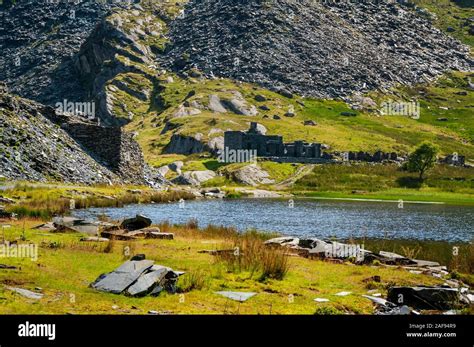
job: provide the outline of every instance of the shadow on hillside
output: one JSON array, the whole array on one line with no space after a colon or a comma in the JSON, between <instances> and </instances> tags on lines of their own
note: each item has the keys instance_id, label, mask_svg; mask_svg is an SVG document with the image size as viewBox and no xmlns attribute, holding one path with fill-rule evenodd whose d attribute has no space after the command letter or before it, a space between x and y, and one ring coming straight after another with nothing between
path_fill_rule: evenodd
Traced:
<instances>
[{"instance_id":1,"label":"shadow on hillside","mask_svg":"<svg viewBox=\"0 0 474 347\"><path fill-rule=\"evenodd\" d=\"M416 177L406 176L402 177L400 177L396 180L397 184L401 187L408 188L421 188L423 181Z\"/></svg>"},{"instance_id":2,"label":"shadow on hillside","mask_svg":"<svg viewBox=\"0 0 474 347\"><path fill-rule=\"evenodd\" d=\"M474 6L474 2L471 0L454 0L454 3L459 6L462 7L469 8L473 8Z\"/></svg>"}]
</instances>

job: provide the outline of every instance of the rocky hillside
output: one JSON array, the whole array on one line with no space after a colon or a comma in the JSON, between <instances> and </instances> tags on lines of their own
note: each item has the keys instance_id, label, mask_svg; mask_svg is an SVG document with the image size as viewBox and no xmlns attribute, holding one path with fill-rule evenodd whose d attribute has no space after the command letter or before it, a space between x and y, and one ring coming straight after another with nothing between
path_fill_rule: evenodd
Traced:
<instances>
[{"instance_id":1,"label":"rocky hillside","mask_svg":"<svg viewBox=\"0 0 474 347\"><path fill-rule=\"evenodd\" d=\"M0 175L11 179L37 181L58 181L91 184L119 182L119 177L103 166L99 164L82 150L75 140L71 138L67 132L51 121L47 115L51 116L54 110L37 103L8 94L2 86L0 90Z\"/></svg>"},{"instance_id":2,"label":"rocky hillside","mask_svg":"<svg viewBox=\"0 0 474 347\"><path fill-rule=\"evenodd\" d=\"M2 54L0 58L0 80L6 81L12 93L47 104L53 104L66 98L73 101L82 100L86 97L85 92L78 80L74 68L72 58L97 24L107 13L109 5L96 1L81 2L78 7L71 2L63 1L54 2L43 0L18 1L10 9L0 7L0 50Z\"/></svg>"},{"instance_id":3,"label":"rocky hillside","mask_svg":"<svg viewBox=\"0 0 474 347\"><path fill-rule=\"evenodd\" d=\"M432 80L448 69L468 70L474 66L473 60L469 58L468 49L433 27L430 20L410 7L388 2L384 4L373 2L332 2L304 0L300 1L285 0L275 1L243 1L223 0L218 2L194 0L189 2L182 16L170 25L170 43L165 61L179 71L195 66L210 76L215 75L259 84L273 90L287 89L300 95L327 98L347 96L357 91L364 92L397 84L410 84Z\"/></svg>"},{"instance_id":4,"label":"rocky hillside","mask_svg":"<svg viewBox=\"0 0 474 347\"><path fill-rule=\"evenodd\" d=\"M11 8L0 8L0 46L7 54L0 56L0 79L6 82L14 93L51 106L64 100L95 103L101 125L121 127L132 134L139 144L146 162L152 166L161 167L176 161L184 161L183 171L216 170L216 165L207 163L202 152L213 153L223 145L223 133L227 130L247 130L250 122L256 121L270 134L282 134L286 141L303 140L322 143L331 151L395 152L405 154L423 140L438 143L444 155L456 152L474 159L473 67L468 48L448 36L449 29L438 30L434 25L444 18L439 11L437 18L425 10L401 4L329 4L307 0L295 1L198 1L176 0L164 2L135 1L129 5L124 2L62 2L52 5L45 0L19 2ZM135 181L146 171L145 177L156 177L143 165L140 151L126 134L122 140L95 146L93 139L84 140L88 127L76 126L65 130L98 164L124 179ZM420 100L422 115L418 120L399 116L381 117L377 110L387 98L404 101ZM106 139L123 136L119 128L93 128L97 134L103 133ZM469 19L469 9L455 12L460 24ZM124 157L119 153L122 145L135 155ZM102 153L101 147L111 148L111 153ZM466 70L452 73L448 69ZM432 0L419 0L424 5ZM469 32L462 26L463 35Z\"/></svg>"}]
</instances>

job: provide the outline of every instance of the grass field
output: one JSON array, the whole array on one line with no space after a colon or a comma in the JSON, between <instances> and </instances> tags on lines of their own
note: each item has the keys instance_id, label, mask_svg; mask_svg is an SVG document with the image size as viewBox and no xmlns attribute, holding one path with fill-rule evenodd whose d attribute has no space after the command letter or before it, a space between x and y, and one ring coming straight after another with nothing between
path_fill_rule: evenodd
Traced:
<instances>
[{"instance_id":1,"label":"grass field","mask_svg":"<svg viewBox=\"0 0 474 347\"><path fill-rule=\"evenodd\" d=\"M337 264L294 257L289 258L289 271L282 280L267 278L262 280L259 271L254 272L232 269L211 255L198 253L199 250L224 248L235 244L233 233L230 229L162 226L162 230L175 232L175 240L149 240L129 242L116 241L112 244L80 242L81 234L52 234L29 229L38 222L28 220L25 225L26 241L18 241L39 244L39 256L37 261L18 258L0 258L0 263L18 266L17 270L0 270L0 313L5 314L145 314L152 310L165 314L361 314L369 314L373 312L372 302L360 296L371 290L385 294L388 285L410 285L443 283L440 279L425 275L417 275L400 268L387 268L379 266L357 266L350 263ZM98 292L88 287L100 274L113 270L126 260L123 250L128 246L133 254L144 253L157 263L188 272L178 282L178 294L163 294L156 298L149 297L135 298ZM219 290L250 291L259 293L247 302L240 304L215 294ZM32 301L5 289L5 285L35 290L38 286L45 295L40 301ZM17 240L22 234L22 222L18 222L6 234L6 240ZM374 283L367 279L376 275L381 277L381 283ZM326 298L330 300L327 304L314 302L314 298ZM351 291L351 296L335 296L339 291Z\"/></svg>"},{"instance_id":2,"label":"grass field","mask_svg":"<svg viewBox=\"0 0 474 347\"><path fill-rule=\"evenodd\" d=\"M423 201L444 202L454 204L474 205L474 169L459 168L442 165L438 165L429 173L427 178L422 184L416 179L416 175L401 170L395 165L317 165L312 173L298 180L291 189L297 195L302 194L307 196L334 197L370 198L374 199Z\"/></svg>"}]
</instances>

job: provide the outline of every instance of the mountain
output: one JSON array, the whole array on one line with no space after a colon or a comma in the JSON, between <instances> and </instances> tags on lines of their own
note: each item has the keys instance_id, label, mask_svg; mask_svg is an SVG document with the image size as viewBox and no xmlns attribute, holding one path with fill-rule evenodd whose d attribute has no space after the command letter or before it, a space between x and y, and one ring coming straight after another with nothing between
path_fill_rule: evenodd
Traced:
<instances>
[{"instance_id":1,"label":"mountain","mask_svg":"<svg viewBox=\"0 0 474 347\"><path fill-rule=\"evenodd\" d=\"M0 79L26 103L34 102L53 107L65 101L94 103L96 111L91 125L99 132L106 132L112 137L127 138L127 153L138 152L138 171L126 162L129 157L120 157L117 163L71 128L64 128L66 133L90 159L123 182L161 182L142 160L154 168L179 160L184 160L184 170L208 170L206 152L214 152L222 147L224 130L247 130L250 122L258 122L271 134L283 135L286 141L302 140L323 143L329 151L384 151L405 154L423 140L438 143L443 154L458 152L469 160L474 158L473 71L469 29L470 17L474 18L474 8L445 0L446 6L435 10L434 1L426 0L406 1L373 3L367 2L262 1L189 1L177 0L165 2L62 2L55 4L45 0L19 2L12 6L0 8L0 47L5 54L0 57ZM422 115L419 119L397 116L381 117L380 106L386 99L420 103ZM110 141L109 146L118 153L123 143ZM20 127L10 120L10 127Z\"/></svg>"},{"instance_id":2,"label":"mountain","mask_svg":"<svg viewBox=\"0 0 474 347\"><path fill-rule=\"evenodd\" d=\"M287 89L300 95L322 98L348 97L354 93L389 87L399 84L411 84L430 81L449 69L468 70L474 68L474 62L469 56L469 48L463 45L434 28L426 16L422 16L410 6L389 2L385 4L377 2L317 2L309 0L251 1L226 0L214 2L197 0L190 1L182 15L170 25L170 43L164 63L180 70L195 67L209 75L256 83L272 90Z\"/></svg>"}]
</instances>

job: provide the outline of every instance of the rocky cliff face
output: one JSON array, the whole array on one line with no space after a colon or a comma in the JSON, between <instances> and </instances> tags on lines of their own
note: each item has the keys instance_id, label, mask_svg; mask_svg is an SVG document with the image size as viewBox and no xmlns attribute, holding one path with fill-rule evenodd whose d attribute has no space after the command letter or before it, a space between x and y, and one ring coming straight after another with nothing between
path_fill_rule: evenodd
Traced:
<instances>
[{"instance_id":1,"label":"rocky cliff face","mask_svg":"<svg viewBox=\"0 0 474 347\"><path fill-rule=\"evenodd\" d=\"M343 97L356 92L389 87L397 83L409 84L431 80L447 69L472 69L474 65L468 54L468 49L433 27L426 16L421 16L414 8L389 1L373 2L343 2L302 0L298 1L286 0L274 1L260 0L242 1L228 0L214 1L192 0L181 17L170 24L170 43L164 63L180 72L196 66L210 76L221 76L260 84L273 90L285 88L302 95L328 98Z\"/></svg>"},{"instance_id":2,"label":"rocky cliff face","mask_svg":"<svg viewBox=\"0 0 474 347\"><path fill-rule=\"evenodd\" d=\"M8 9L0 7L0 50L2 54L0 58L0 80L5 81L8 85L12 93L47 104L52 104L61 101L65 98L74 101L80 101L85 99L86 93L75 73L72 57L77 53L98 22L109 12L110 4L93 1L81 2L79 6L67 1L25 0L16 2L14 6Z\"/></svg>"}]
</instances>

